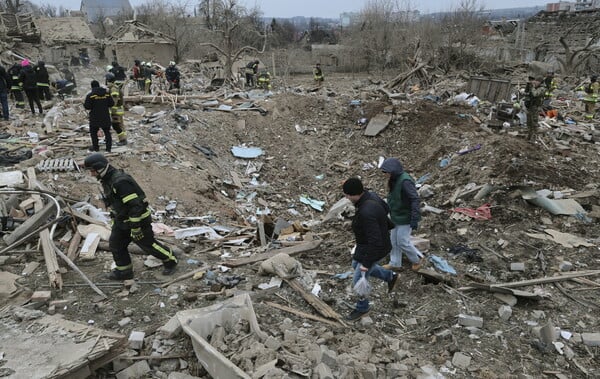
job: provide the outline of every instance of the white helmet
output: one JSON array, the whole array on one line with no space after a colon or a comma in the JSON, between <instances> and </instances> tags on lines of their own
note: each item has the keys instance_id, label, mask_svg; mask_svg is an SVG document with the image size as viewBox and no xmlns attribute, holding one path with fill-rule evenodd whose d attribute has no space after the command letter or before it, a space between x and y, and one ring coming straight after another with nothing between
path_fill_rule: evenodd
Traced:
<instances>
[{"instance_id":1,"label":"white helmet","mask_svg":"<svg viewBox=\"0 0 600 379\"><path fill-rule=\"evenodd\" d=\"M146 62L146 66L149 67L153 66L152 65L152 63L150 62Z\"/></svg>"},{"instance_id":2,"label":"white helmet","mask_svg":"<svg viewBox=\"0 0 600 379\"><path fill-rule=\"evenodd\" d=\"M146 64L145 60L144 62L143 60L141 63L141 66L145 66Z\"/></svg>"},{"instance_id":3,"label":"white helmet","mask_svg":"<svg viewBox=\"0 0 600 379\"><path fill-rule=\"evenodd\" d=\"M170 66L174 66L177 64L173 61L170 61L169 64Z\"/></svg>"},{"instance_id":4,"label":"white helmet","mask_svg":"<svg viewBox=\"0 0 600 379\"><path fill-rule=\"evenodd\" d=\"M109 71L113 69L113 66L111 65L107 65L106 67L106 71Z\"/></svg>"}]
</instances>

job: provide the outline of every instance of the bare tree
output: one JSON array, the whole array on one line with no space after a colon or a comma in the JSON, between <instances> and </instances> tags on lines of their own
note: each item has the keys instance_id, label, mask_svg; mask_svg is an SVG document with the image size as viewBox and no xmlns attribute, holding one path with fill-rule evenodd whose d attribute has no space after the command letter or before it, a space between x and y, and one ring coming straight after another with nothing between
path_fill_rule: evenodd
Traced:
<instances>
[{"instance_id":1,"label":"bare tree","mask_svg":"<svg viewBox=\"0 0 600 379\"><path fill-rule=\"evenodd\" d=\"M438 59L440 67L447 72L453 68L466 69L472 68L478 61L474 46L480 46L480 41L483 37L481 31L483 21L480 15L484 9L479 0L461 0L457 9L442 20L442 29L444 41L438 50L439 54Z\"/></svg>"},{"instance_id":2,"label":"bare tree","mask_svg":"<svg viewBox=\"0 0 600 379\"><path fill-rule=\"evenodd\" d=\"M600 40L600 22L595 21L584 24L579 23L569 28L564 34L559 37L559 42L563 49L563 57L557 57L557 60L561 66L561 72L566 75L574 73L579 73L580 69L586 62L592 58L596 58L600 50L597 45ZM583 32L586 37L584 44L579 47L573 47L569 39L575 30L579 33Z\"/></svg>"},{"instance_id":3,"label":"bare tree","mask_svg":"<svg viewBox=\"0 0 600 379\"><path fill-rule=\"evenodd\" d=\"M175 60L180 61L189 51L191 47L198 39L198 34L200 23L198 18L193 17L189 12L192 8L190 0L177 0L173 1L161 0L151 0L137 8L139 21L154 29L172 37L175 41Z\"/></svg>"},{"instance_id":4,"label":"bare tree","mask_svg":"<svg viewBox=\"0 0 600 379\"><path fill-rule=\"evenodd\" d=\"M222 9L222 13L212 19L220 21L214 22L211 36L213 41L202 43L201 46L207 46L215 50L224 60L224 79L226 84L232 85L233 73L232 67L235 62L240 59L245 52L253 51L257 53L263 53L266 47L267 35L265 31L258 28L257 23L259 13L256 9L248 14L246 8L239 6L237 0L220 0L220 4L217 8ZM261 47L257 46L259 42L263 43Z\"/></svg>"},{"instance_id":5,"label":"bare tree","mask_svg":"<svg viewBox=\"0 0 600 379\"><path fill-rule=\"evenodd\" d=\"M22 4L20 0L4 0L0 2L0 10L5 11L9 13L18 13Z\"/></svg>"},{"instance_id":6,"label":"bare tree","mask_svg":"<svg viewBox=\"0 0 600 379\"><path fill-rule=\"evenodd\" d=\"M38 12L43 16L48 17L56 17L59 15L59 11L57 7L53 5L49 4L43 4L38 8Z\"/></svg>"},{"instance_id":7,"label":"bare tree","mask_svg":"<svg viewBox=\"0 0 600 379\"><path fill-rule=\"evenodd\" d=\"M361 11L359 24L350 28L343 41L347 46L352 46L351 53L354 58L364 62L367 71L378 71L383 75L386 69L397 66L408 45L414 41L415 34L406 33L413 21L411 17L413 11L409 1L389 0L369 0Z\"/></svg>"}]
</instances>

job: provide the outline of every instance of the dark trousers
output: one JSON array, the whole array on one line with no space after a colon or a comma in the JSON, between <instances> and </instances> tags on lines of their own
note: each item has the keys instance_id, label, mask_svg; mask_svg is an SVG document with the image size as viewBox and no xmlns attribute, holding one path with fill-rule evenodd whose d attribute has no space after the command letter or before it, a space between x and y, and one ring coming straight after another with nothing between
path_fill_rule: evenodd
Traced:
<instances>
[{"instance_id":1,"label":"dark trousers","mask_svg":"<svg viewBox=\"0 0 600 379\"><path fill-rule=\"evenodd\" d=\"M124 269L131 265L131 257L128 250L128 246L132 241L130 228L122 222L116 221L112 227L111 234L109 240L109 247L118 269ZM152 229L150 217L147 217L140 225L143 235L143 239L133 242L137 245L147 254L149 254L161 260L166 267L174 265L177 261L170 249L157 241L154 236Z\"/></svg>"},{"instance_id":2,"label":"dark trousers","mask_svg":"<svg viewBox=\"0 0 600 379\"><path fill-rule=\"evenodd\" d=\"M539 107L533 106L531 106L527 113L528 140L533 140L536 135L538 127L539 119Z\"/></svg>"},{"instance_id":3,"label":"dark trousers","mask_svg":"<svg viewBox=\"0 0 600 379\"><path fill-rule=\"evenodd\" d=\"M246 78L246 87L251 87L255 86L255 78L254 74L250 73L247 73L245 74Z\"/></svg>"},{"instance_id":4,"label":"dark trousers","mask_svg":"<svg viewBox=\"0 0 600 379\"><path fill-rule=\"evenodd\" d=\"M90 124L90 135L92 143L92 149L95 151L99 151L99 145L98 132L101 128L105 134L106 152L110 152L112 147L111 124L105 126L93 125Z\"/></svg>"},{"instance_id":5,"label":"dark trousers","mask_svg":"<svg viewBox=\"0 0 600 379\"><path fill-rule=\"evenodd\" d=\"M45 100L47 101L52 100L52 95L49 86L42 86L38 85L38 95L41 100Z\"/></svg>"},{"instance_id":6,"label":"dark trousers","mask_svg":"<svg viewBox=\"0 0 600 379\"><path fill-rule=\"evenodd\" d=\"M0 92L0 101L2 108L2 116L4 120L9 120L9 113L8 94L5 92Z\"/></svg>"},{"instance_id":7,"label":"dark trousers","mask_svg":"<svg viewBox=\"0 0 600 379\"><path fill-rule=\"evenodd\" d=\"M21 89L11 89L11 93L15 101L15 104L17 108L24 108L25 104L24 101L24 97L23 93Z\"/></svg>"},{"instance_id":8,"label":"dark trousers","mask_svg":"<svg viewBox=\"0 0 600 379\"><path fill-rule=\"evenodd\" d=\"M34 103L34 101L39 110L40 115L41 114L43 113L43 109L38 95L38 91L37 88L28 88L24 90L28 100L32 114L35 114Z\"/></svg>"}]
</instances>

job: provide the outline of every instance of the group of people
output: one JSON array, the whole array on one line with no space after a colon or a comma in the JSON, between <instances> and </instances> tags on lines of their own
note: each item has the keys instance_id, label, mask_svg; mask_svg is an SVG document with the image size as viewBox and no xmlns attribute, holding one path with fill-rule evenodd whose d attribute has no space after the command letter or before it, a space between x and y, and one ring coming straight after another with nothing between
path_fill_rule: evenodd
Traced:
<instances>
[{"instance_id":1,"label":"group of people","mask_svg":"<svg viewBox=\"0 0 600 379\"><path fill-rule=\"evenodd\" d=\"M272 88L271 83L271 74L266 68L259 70L259 60L250 60L245 67L245 84L246 88L252 88L256 87L268 90Z\"/></svg>"},{"instance_id":2,"label":"group of people","mask_svg":"<svg viewBox=\"0 0 600 379\"><path fill-rule=\"evenodd\" d=\"M354 177L346 180L342 187L345 197L353 203L356 209L352 222L352 228L355 238L356 245L352 255L352 266L354 270L353 287L364 276L368 282L369 277L374 277L387 283L388 292L392 292L398 280L404 254L411 264L413 270L419 270L424 255L414 245L411 240L411 231L417 230L420 220L420 201L416 188L414 179L405 171L400 161L396 158L387 158L379 168L387 180L388 193L387 202L382 200L376 193L365 189L361 179ZM363 293L359 297L354 310L345 318L350 321L358 320L370 312L370 308L368 294ZM390 253L390 259L388 264L380 265L380 261L384 259Z\"/></svg>"},{"instance_id":3,"label":"group of people","mask_svg":"<svg viewBox=\"0 0 600 379\"><path fill-rule=\"evenodd\" d=\"M548 70L544 77L540 77L529 76L528 81L524 90L524 104L527 110L527 118L528 138L530 141L535 138L538 126L540 113L552 117L557 115L556 110L552 107L551 102L555 91L558 87L557 82L553 70ZM592 75L588 83L576 89L584 92L582 100L584 104L585 119L591 120L595 117L596 105L600 91L600 86L597 75Z\"/></svg>"},{"instance_id":4,"label":"group of people","mask_svg":"<svg viewBox=\"0 0 600 379\"><path fill-rule=\"evenodd\" d=\"M266 90L271 88L271 74L266 68L259 70L260 60L251 60L246 65L244 70L245 78L245 88L251 88L258 87ZM316 84L320 87L324 80L324 75L320 63L317 63L313 69L313 77Z\"/></svg>"},{"instance_id":5,"label":"group of people","mask_svg":"<svg viewBox=\"0 0 600 379\"><path fill-rule=\"evenodd\" d=\"M164 78L166 81L168 86L167 90L177 92L175 93L180 93L181 89L181 75L178 68L176 66L176 62L170 60L168 67L163 71L154 67L151 61L146 62L135 59L131 77L137 84L138 90L146 94L151 94L153 78Z\"/></svg>"},{"instance_id":6,"label":"group of people","mask_svg":"<svg viewBox=\"0 0 600 379\"><path fill-rule=\"evenodd\" d=\"M16 108L25 108L25 96L27 97L32 114L35 114L35 107L36 105L40 115L44 113L40 99L45 100L52 100L52 95L50 89L50 81L48 72L44 61L40 61L34 66L28 59L24 59L15 63L7 70L0 65L0 101L2 104L2 116L4 120L9 120L9 113L8 98L9 93L14 100Z\"/></svg>"}]
</instances>

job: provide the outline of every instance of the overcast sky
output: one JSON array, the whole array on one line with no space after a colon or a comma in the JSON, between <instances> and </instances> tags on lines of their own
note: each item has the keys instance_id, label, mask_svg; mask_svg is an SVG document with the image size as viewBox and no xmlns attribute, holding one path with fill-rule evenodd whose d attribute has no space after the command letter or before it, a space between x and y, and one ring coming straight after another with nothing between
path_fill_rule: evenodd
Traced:
<instances>
[{"instance_id":1,"label":"overcast sky","mask_svg":"<svg viewBox=\"0 0 600 379\"><path fill-rule=\"evenodd\" d=\"M278 17L311 16L333 18L337 18L341 12L360 11L369 0L240 0L240 3L249 8L256 6L260 8L266 17ZM456 9L461 0L397 0L402 4L410 4L412 9L417 9L424 13L452 10ZM479 4L483 5L486 9L493 9L544 5L551 0L479 0ZM61 5L67 9L79 9L81 0L33 0L34 3L43 4ZM132 6L138 6L146 2L145 0L129 0ZM183 2L196 3L199 1L189 0L174 0L180 3Z\"/></svg>"}]
</instances>

